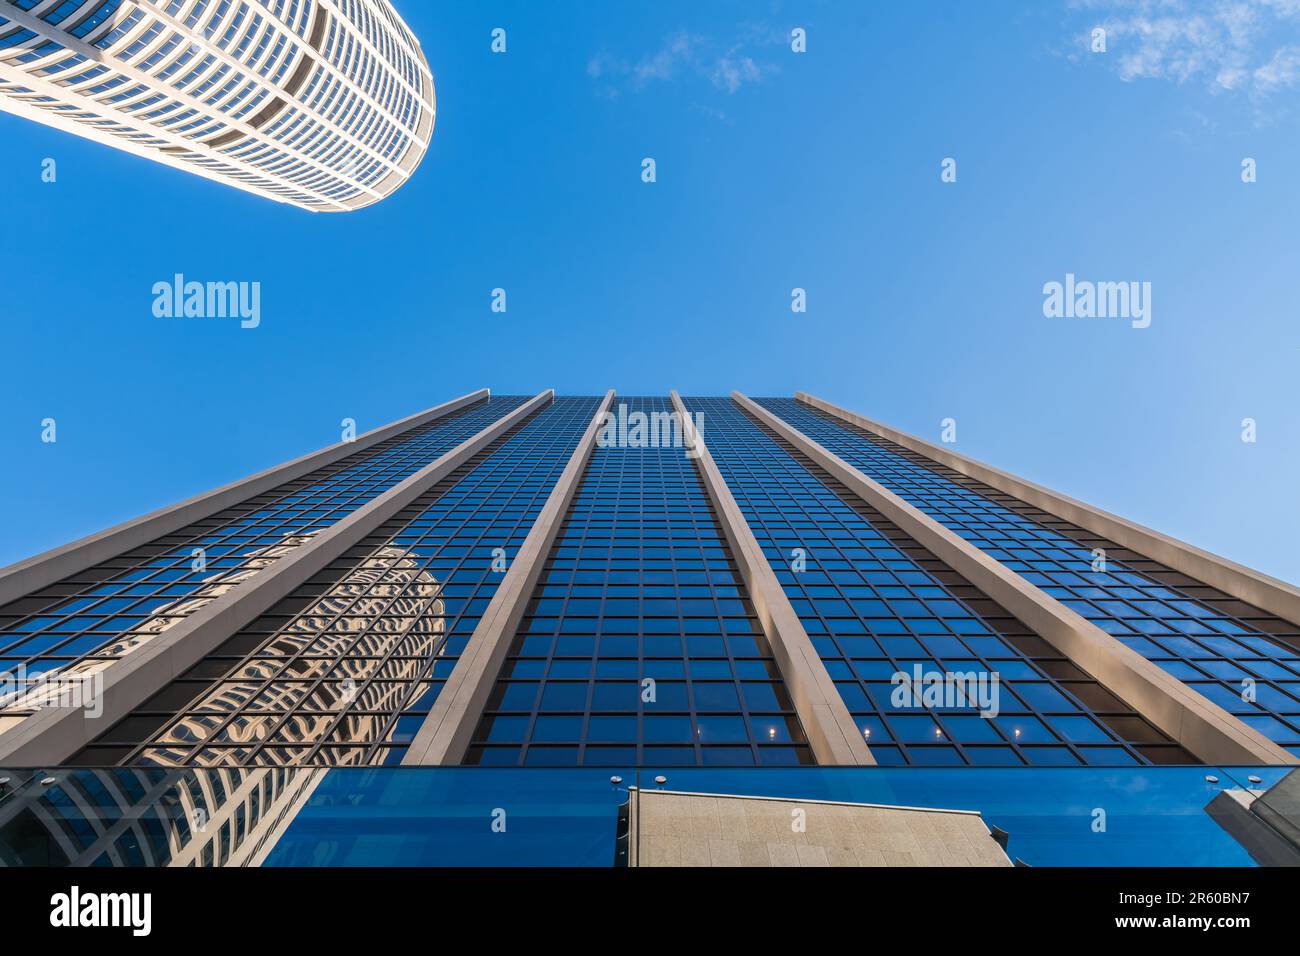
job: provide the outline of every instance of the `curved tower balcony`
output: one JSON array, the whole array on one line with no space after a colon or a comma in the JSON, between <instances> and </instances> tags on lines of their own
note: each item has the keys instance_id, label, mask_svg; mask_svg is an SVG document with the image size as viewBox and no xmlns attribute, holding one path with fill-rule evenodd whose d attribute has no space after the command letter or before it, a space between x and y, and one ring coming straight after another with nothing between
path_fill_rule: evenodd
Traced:
<instances>
[{"instance_id":1,"label":"curved tower balcony","mask_svg":"<svg viewBox=\"0 0 1300 956\"><path fill-rule=\"evenodd\" d=\"M0 109L275 200L313 211L345 212L368 206L390 195L409 178L426 154L437 111L432 75L418 41L388 0L0 0Z\"/></svg>"}]
</instances>

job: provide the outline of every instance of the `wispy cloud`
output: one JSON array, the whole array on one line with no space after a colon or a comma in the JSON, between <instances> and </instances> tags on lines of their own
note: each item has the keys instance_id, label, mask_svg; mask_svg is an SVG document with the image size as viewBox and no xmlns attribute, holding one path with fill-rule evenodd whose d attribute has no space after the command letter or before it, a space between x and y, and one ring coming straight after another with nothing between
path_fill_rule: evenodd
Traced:
<instances>
[{"instance_id":1,"label":"wispy cloud","mask_svg":"<svg viewBox=\"0 0 1300 956\"><path fill-rule=\"evenodd\" d=\"M747 85L759 83L780 69L777 65L762 58L762 48L771 45L779 35L765 28L745 27L733 41L726 43L685 31L679 31L667 37L657 49L638 56L629 56L600 51L588 61L587 72L603 95L615 97L627 90L642 91L655 84L679 81L705 82L723 93L734 94Z\"/></svg>"},{"instance_id":2,"label":"wispy cloud","mask_svg":"<svg viewBox=\"0 0 1300 956\"><path fill-rule=\"evenodd\" d=\"M717 60L710 77L715 87L722 89L729 93L734 93L745 83L757 82L763 73L753 59L747 56L727 55Z\"/></svg>"},{"instance_id":3,"label":"wispy cloud","mask_svg":"<svg viewBox=\"0 0 1300 956\"><path fill-rule=\"evenodd\" d=\"M1122 80L1160 79L1177 83L1200 82L1216 92L1241 92L1259 98L1300 85L1300 0L1074 0L1070 5L1088 21L1078 37L1083 49L1090 48L1092 28L1099 26L1106 30L1106 60Z\"/></svg>"}]
</instances>

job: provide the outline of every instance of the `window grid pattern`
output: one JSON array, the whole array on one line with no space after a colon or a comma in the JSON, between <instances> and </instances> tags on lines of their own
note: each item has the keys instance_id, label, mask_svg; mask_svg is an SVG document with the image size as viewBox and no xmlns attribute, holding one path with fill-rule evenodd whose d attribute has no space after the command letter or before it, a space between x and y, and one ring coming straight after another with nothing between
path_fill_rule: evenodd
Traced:
<instances>
[{"instance_id":1,"label":"window grid pattern","mask_svg":"<svg viewBox=\"0 0 1300 956\"><path fill-rule=\"evenodd\" d=\"M298 479L286 483L1 607L0 612L0 679L8 692L0 701L0 718L29 716L43 692L40 681L56 672L65 677L95 673L133 652L293 550L527 401L523 395L490 398L384 441Z\"/></svg>"},{"instance_id":2,"label":"window grid pattern","mask_svg":"<svg viewBox=\"0 0 1300 956\"><path fill-rule=\"evenodd\" d=\"M886 765L1122 765L1195 762L1189 754L977 589L729 399L686 399L688 410L703 413L705 438L711 454L877 761ZM968 674L997 676L997 716L986 716L960 697L927 701L894 698L894 675Z\"/></svg>"},{"instance_id":3,"label":"window grid pattern","mask_svg":"<svg viewBox=\"0 0 1300 956\"><path fill-rule=\"evenodd\" d=\"M793 399L756 400L796 428L1123 643L1293 754L1300 755L1300 628L1189 577L879 437ZM1097 548L1104 556L1104 571L1098 563Z\"/></svg>"},{"instance_id":4,"label":"window grid pattern","mask_svg":"<svg viewBox=\"0 0 1300 956\"><path fill-rule=\"evenodd\" d=\"M599 406L599 397L561 398L506 433L323 571L112 728L78 756L78 763L189 766L367 765L399 763L453 667Z\"/></svg>"},{"instance_id":5,"label":"window grid pattern","mask_svg":"<svg viewBox=\"0 0 1300 956\"><path fill-rule=\"evenodd\" d=\"M812 762L810 750L693 460L680 448L599 447L595 448L474 737L466 762L479 765L572 766L794 765ZM618 398L630 413L672 413L668 398Z\"/></svg>"}]
</instances>

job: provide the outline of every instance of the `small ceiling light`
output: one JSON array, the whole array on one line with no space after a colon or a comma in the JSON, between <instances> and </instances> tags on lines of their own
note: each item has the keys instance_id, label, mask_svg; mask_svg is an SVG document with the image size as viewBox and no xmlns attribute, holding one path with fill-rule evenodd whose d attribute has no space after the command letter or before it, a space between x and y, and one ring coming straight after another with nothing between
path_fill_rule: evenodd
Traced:
<instances>
[{"instance_id":1,"label":"small ceiling light","mask_svg":"<svg viewBox=\"0 0 1300 956\"><path fill-rule=\"evenodd\" d=\"M1214 775L1205 775L1205 781L1212 784L1215 784L1219 782L1219 778Z\"/></svg>"},{"instance_id":2,"label":"small ceiling light","mask_svg":"<svg viewBox=\"0 0 1300 956\"><path fill-rule=\"evenodd\" d=\"M773 728L769 728L768 735L770 739L775 738L776 734L776 730L773 726Z\"/></svg>"},{"instance_id":3,"label":"small ceiling light","mask_svg":"<svg viewBox=\"0 0 1300 956\"><path fill-rule=\"evenodd\" d=\"M616 775L610 776L610 783L616 787L622 784L623 780L622 776Z\"/></svg>"},{"instance_id":4,"label":"small ceiling light","mask_svg":"<svg viewBox=\"0 0 1300 956\"><path fill-rule=\"evenodd\" d=\"M659 775L654 778L654 782L659 786L663 786L667 782L667 778L663 775Z\"/></svg>"},{"instance_id":5,"label":"small ceiling light","mask_svg":"<svg viewBox=\"0 0 1300 956\"><path fill-rule=\"evenodd\" d=\"M1258 784L1262 783L1262 778L1256 775L1248 775L1248 782L1254 784Z\"/></svg>"},{"instance_id":6,"label":"small ceiling light","mask_svg":"<svg viewBox=\"0 0 1300 956\"><path fill-rule=\"evenodd\" d=\"M47 786L52 785L57 782L55 777L51 776L46 776L40 781L42 785Z\"/></svg>"}]
</instances>

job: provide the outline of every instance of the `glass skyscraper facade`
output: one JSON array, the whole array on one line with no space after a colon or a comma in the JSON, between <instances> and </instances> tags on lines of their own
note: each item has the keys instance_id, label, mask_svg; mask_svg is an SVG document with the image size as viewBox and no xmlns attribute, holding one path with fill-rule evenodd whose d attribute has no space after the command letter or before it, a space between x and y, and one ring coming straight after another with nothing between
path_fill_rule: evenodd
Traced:
<instances>
[{"instance_id":1,"label":"glass skyscraper facade","mask_svg":"<svg viewBox=\"0 0 1300 956\"><path fill-rule=\"evenodd\" d=\"M515 553L594 413L597 399L563 398L507 432L304 585L232 637L75 758L78 763L180 766L334 765L400 763L406 744L424 719L442 684L473 632L503 575L502 556ZM453 416L442 428L447 436L479 429L503 408L516 407L523 399L501 397Z\"/></svg>"},{"instance_id":2,"label":"glass skyscraper facade","mask_svg":"<svg viewBox=\"0 0 1300 956\"><path fill-rule=\"evenodd\" d=\"M469 756L469 763L534 766L719 765L788 765L812 762L805 738L697 469L680 447L609 447L595 449L492 695ZM667 398L623 398L631 413L668 415L673 410Z\"/></svg>"},{"instance_id":3,"label":"glass skyscraper facade","mask_svg":"<svg viewBox=\"0 0 1300 956\"><path fill-rule=\"evenodd\" d=\"M1297 625L1241 596L1283 607L1294 588L1253 575L1238 588L1225 570L1212 585L1103 534L961 472L937 445L931 458L813 400L733 397L493 395L483 391L255 477L257 483L201 497L0 571L0 764L193 769L446 764L478 767L761 768L843 764L900 767L1138 767L1167 764L1294 763L1300 755L1300 658ZM67 704L69 685L84 685L93 699Z\"/></svg>"},{"instance_id":4,"label":"glass skyscraper facade","mask_svg":"<svg viewBox=\"0 0 1300 956\"><path fill-rule=\"evenodd\" d=\"M862 429L792 399L766 399L759 402L796 426L815 440L1068 607L1270 739L1300 756L1300 627L1106 539Z\"/></svg>"},{"instance_id":5,"label":"glass skyscraper facade","mask_svg":"<svg viewBox=\"0 0 1300 956\"><path fill-rule=\"evenodd\" d=\"M375 203L400 187L425 157L436 113L433 78L418 41L387 0L0 0L0 109L269 198L314 211L349 211Z\"/></svg>"},{"instance_id":6,"label":"glass skyscraper facade","mask_svg":"<svg viewBox=\"0 0 1300 956\"><path fill-rule=\"evenodd\" d=\"M496 397L396 437L229 507L165 536L90 567L6 605L0 651L0 668L24 675L11 694L0 699L0 720L17 721L42 703L41 683L48 674L88 674L103 671L286 555L300 545L521 404L525 398Z\"/></svg>"},{"instance_id":7,"label":"glass skyscraper facade","mask_svg":"<svg viewBox=\"0 0 1300 956\"><path fill-rule=\"evenodd\" d=\"M707 421L708 444L757 539L879 764L919 765L1115 765L1189 762L1185 751L1013 617L763 425L752 420L729 399L687 400ZM958 706L895 705L893 675L916 672L929 673L970 672L1000 675L999 715L985 719L974 702L956 702Z\"/></svg>"}]
</instances>

